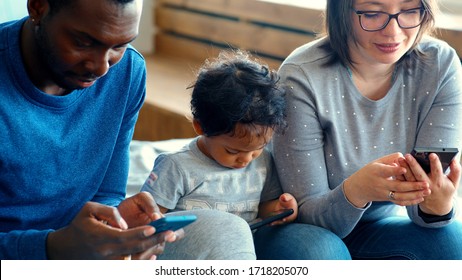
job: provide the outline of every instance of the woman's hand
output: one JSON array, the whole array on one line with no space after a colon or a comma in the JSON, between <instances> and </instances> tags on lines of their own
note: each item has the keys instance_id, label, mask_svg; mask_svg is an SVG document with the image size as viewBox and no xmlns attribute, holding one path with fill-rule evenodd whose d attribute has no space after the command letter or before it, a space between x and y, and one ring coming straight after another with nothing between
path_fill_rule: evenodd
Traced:
<instances>
[{"instance_id":1,"label":"woman's hand","mask_svg":"<svg viewBox=\"0 0 462 280\"><path fill-rule=\"evenodd\" d=\"M378 159L366 165L346 179L343 186L346 197L353 205L359 208L365 207L369 202L376 201L391 201L396 204L404 206L411 205L423 202L425 197L430 194L428 183L420 181L407 181L397 180L396 178L405 176L408 171L407 169L397 164L399 158L403 157L401 153L394 153Z\"/></svg>"},{"instance_id":2,"label":"woman's hand","mask_svg":"<svg viewBox=\"0 0 462 280\"><path fill-rule=\"evenodd\" d=\"M404 180L413 182L416 181L425 182L429 184L431 194L425 197L424 201L419 204L420 209L425 213L440 216L448 214L453 207L453 198L460 184L461 172L461 166L458 159L453 160L450 165L450 173L447 175L443 173L442 165L437 155L433 153L429 155L431 172L427 174L420 166L413 156L409 154L405 155L405 159L399 159L399 164L408 170L404 176Z\"/></svg>"}]
</instances>

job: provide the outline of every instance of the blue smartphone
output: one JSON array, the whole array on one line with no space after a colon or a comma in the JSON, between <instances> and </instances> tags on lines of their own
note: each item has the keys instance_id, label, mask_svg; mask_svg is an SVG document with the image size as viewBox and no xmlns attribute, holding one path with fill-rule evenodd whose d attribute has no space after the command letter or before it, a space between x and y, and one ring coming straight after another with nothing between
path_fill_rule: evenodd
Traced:
<instances>
[{"instance_id":1,"label":"blue smartphone","mask_svg":"<svg viewBox=\"0 0 462 280\"><path fill-rule=\"evenodd\" d=\"M447 148L425 147L416 147L411 153L421 166L426 173L430 173L430 164L428 156L432 153L437 154L439 158L443 168L443 173L445 173L449 166L451 161L452 161L459 151L458 148Z\"/></svg>"},{"instance_id":2,"label":"blue smartphone","mask_svg":"<svg viewBox=\"0 0 462 280\"><path fill-rule=\"evenodd\" d=\"M164 232L165 231L170 230L175 231L184 227L195 221L196 221L197 217L194 215L184 215L182 216L167 216L160 219L154 221L150 223L150 225L156 228L156 233Z\"/></svg>"},{"instance_id":3,"label":"blue smartphone","mask_svg":"<svg viewBox=\"0 0 462 280\"><path fill-rule=\"evenodd\" d=\"M289 216L294 213L294 210L292 209L288 209L283 212L266 218L258 222L251 224L250 225L251 230L254 230L259 228L263 226L273 222L277 220L283 219L285 217Z\"/></svg>"}]
</instances>

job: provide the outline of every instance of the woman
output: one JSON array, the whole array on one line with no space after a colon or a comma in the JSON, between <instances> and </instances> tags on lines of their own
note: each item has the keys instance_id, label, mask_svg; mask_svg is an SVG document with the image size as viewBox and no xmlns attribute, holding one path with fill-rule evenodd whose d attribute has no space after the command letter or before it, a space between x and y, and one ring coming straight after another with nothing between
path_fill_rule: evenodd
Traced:
<instances>
[{"instance_id":1,"label":"woman","mask_svg":"<svg viewBox=\"0 0 462 280\"><path fill-rule=\"evenodd\" d=\"M352 0L336 1L328 0L326 12L327 37L297 48L285 61L278 72L288 87L288 128L285 134L274 138L274 155L284 191L294 194L300 206L299 215L300 221L329 229L343 239L354 259L462 259L462 223L455 220L454 196L459 185L462 169L458 160L451 161L449 173L444 174L438 156L431 154L431 173L426 174L409 152L416 146L461 147L462 129L462 74L461 63L455 51L445 43L428 36L432 30L437 10L436 1L368 0ZM399 206L406 206L408 218L397 214Z\"/></svg>"}]
</instances>

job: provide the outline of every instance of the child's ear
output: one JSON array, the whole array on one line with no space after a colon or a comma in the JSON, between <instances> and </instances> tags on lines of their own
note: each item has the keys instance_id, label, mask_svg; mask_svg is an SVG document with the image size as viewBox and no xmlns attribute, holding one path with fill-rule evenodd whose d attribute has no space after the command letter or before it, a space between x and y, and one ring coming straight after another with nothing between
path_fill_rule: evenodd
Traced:
<instances>
[{"instance_id":1,"label":"child's ear","mask_svg":"<svg viewBox=\"0 0 462 280\"><path fill-rule=\"evenodd\" d=\"M198 135L202 135L204 134L201 126L199 122L195 119L193 121L193 127L195 131Z\"/></svg>"}]
</instances>

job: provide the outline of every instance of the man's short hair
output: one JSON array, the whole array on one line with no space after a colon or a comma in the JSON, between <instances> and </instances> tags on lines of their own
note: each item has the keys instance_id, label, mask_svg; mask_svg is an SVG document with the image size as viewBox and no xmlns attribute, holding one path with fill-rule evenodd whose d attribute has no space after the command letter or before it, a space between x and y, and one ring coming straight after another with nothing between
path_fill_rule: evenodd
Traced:
<instances>
[{"instance_id":1,"label":"man's short hair","mask_svg":"<svg viewBox=\"0 0 462 280\"><path fill-rule=\"evenodd\" d=\"M61 10L62 8L67 7L74 4L74 3L79 0L48 0L48 1L50 8L50 13L51 15L55 14ZM105 1L110 1L115 3L116 4L125 4L135 1L133 0L107 0ZM96 1L100 1L102 0L98 0Z\"/></svg>"}]
</instances>

